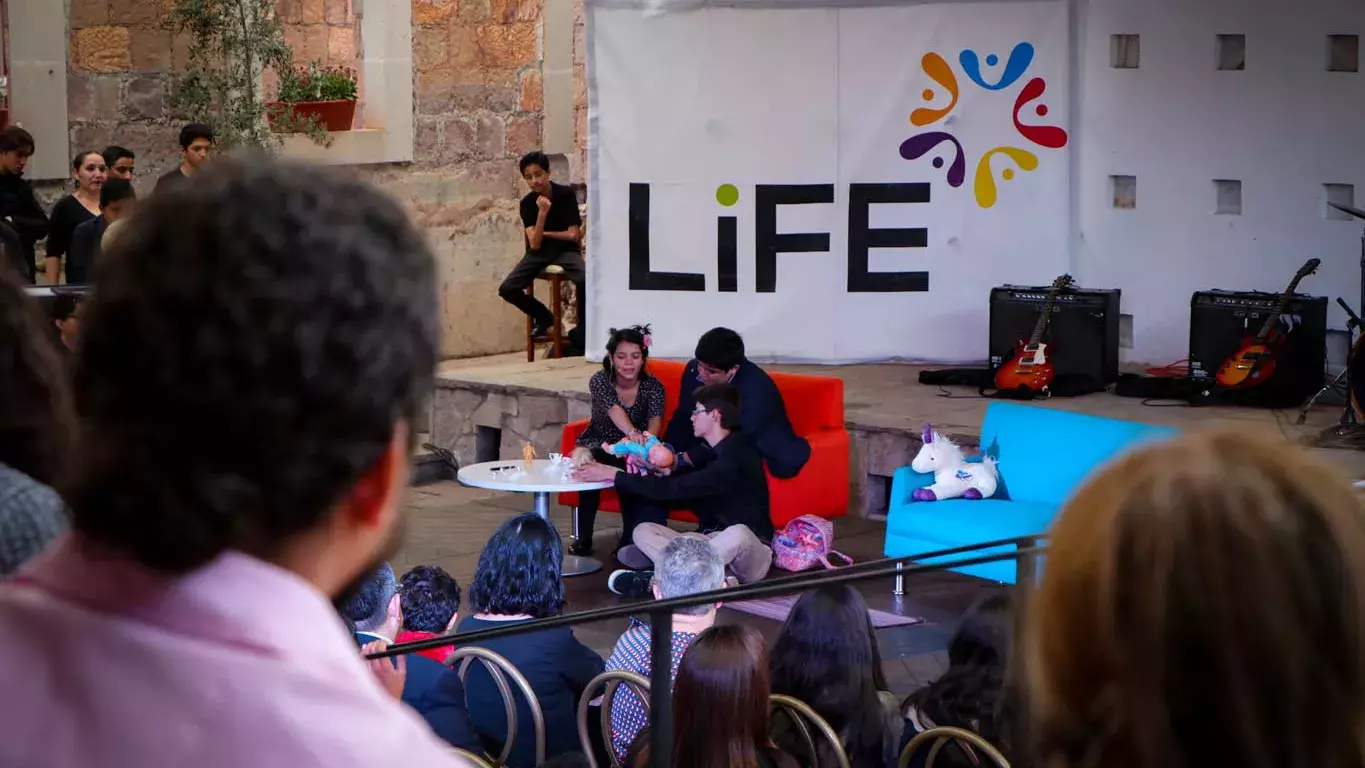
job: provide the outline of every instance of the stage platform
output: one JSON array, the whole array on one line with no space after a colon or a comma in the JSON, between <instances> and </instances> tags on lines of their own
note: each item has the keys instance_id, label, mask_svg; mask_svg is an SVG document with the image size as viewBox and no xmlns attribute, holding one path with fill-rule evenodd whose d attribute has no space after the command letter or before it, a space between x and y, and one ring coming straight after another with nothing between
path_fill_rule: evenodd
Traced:
<instances>
[{"instance_id":1,"label":"stage platform","mask_svg":"<svg viewBox=\"0 0 1365 768\"><path fill-rule=\"evenodd\" d=\"M461 464L521 456L522 445L530 441L542 456L559 450L561 430L566 423L589 416L588 378L600 365L580 358L526 362L522 353L444 362L439 368L429 424L432 443L452 451ZM990 401L966 386L942 388L918 384L918 372L927 366L904 364L874 364L841 366L771 365L767 369L839 377L845 384L846 423L852 435L850 512L874 518L884 514L891 476L897 468L908 464L920 446L919 434L926 421L966 445L976 446L983 414ZM1303 444L1337 422L1340 407L1314 408L1304 426L1296 424L1297 412L1231 407L1192 407L1180 405L1146 405L1140 400L1099 393L1073 398L1055 398L1034 403L1039 406L1188 429L1217 428L1269 432ZM1365 478L1365 452L1345 449L1313 449L1341 465L1355 478Z\"/></svg>"}]
</instances>

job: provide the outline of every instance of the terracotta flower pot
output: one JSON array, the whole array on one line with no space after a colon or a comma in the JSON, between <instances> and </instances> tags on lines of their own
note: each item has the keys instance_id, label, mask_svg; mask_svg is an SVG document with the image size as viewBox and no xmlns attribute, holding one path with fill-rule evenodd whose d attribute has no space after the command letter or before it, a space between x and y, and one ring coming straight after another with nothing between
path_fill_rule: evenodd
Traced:
<instances>
[{"instance_id":1,"label":"terracotta flower pot","mask_svg":"<svg viewBox=\"0 0 1365 768\"><path fill-rule=\"evenodd\" d=\"M351 131L356 107L356 100L333 100L316 102L303 102L288 104L280 102L269 102L268 119L272 128L276 127L275 115L279 112L289 112L299 119L304 121L314 117L327 131Z\"/></svg>"}]
</instances>

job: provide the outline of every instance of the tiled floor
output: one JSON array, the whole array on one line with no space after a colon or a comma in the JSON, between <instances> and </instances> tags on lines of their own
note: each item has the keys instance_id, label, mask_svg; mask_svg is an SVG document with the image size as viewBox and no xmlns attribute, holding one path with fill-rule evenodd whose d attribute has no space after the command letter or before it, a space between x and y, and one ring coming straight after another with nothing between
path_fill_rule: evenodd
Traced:
<instances>
[{"instance_id":1,"label":"tiled floor","mask_svg":"<svg viewBox=\"0 0 1365 768\"><path fill-rule=\"evenodd\" d=\"M959 615L977 596L999 588L966 576L946 572L907 580L907 596L894 598L890 578L860 583L860 587L871 608L926 618L925 624L879 630L878 639L888 681L901 696L936 676L943 669L943 650ZM426 563L443 566L465 586L472 578L482 544L506 517L531 508L529 497L467 488L454 483L440 483L411 489L407 505L407 531L405 543L393 561L400 573L414 565ZM879 523L852 518L836 522L837 546L860 562L878 558L881 552L884 528ZM566 580L569 612L626 603L606 590L607 568L597 573ZM587 644L605 656L627 624L625 619L580 626L575 632ZM619 532L619 516L607 512L599 515L595 536L599 555L609 552ZM771 638L780 629L777 622L735 611L721 610L721 622L742 622L754 626ZM569 510L555 506L550 517L561 533L570 530Z\"/></svg>"}]
</instances>

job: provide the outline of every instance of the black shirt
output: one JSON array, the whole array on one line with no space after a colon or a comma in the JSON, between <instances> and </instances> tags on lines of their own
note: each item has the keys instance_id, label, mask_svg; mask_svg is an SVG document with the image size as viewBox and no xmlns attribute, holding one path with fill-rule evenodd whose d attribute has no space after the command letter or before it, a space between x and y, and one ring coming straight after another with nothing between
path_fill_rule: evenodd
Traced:
<instances>
[{"instance_id":1,"label":"black shirt","mask_svg":"<svg viewBox=\"0 0 1365 768\"><path fill-rule=\"evenodd\" d=\"M67 283L75 285L93 283L94 268L101 252L101 241L108 223L102 215L78 225L72 235L70 247L67 254L65 270Z\"/></svg>"},{"instance_id":2,"label":"black shirt","mask_svg":"<svg viewBox=\"0 0 1365 768\"><path fill-rule=\"evenodd\" d=\"M0 173L0 219L6 219L18 237L21 253L8 255L8 260L12 261L26 280L32 282L34 275L35 255L34 244L47 235L49 222L46 214L38 202L30 184L19 175L8 173Z\"/></svg>"},{"instance_id":3,"label":"black shirt","mask_svg":"<svg viewBox=\"0 0 1365 768\"><path fill-rule=\"evenodd\" d=\"M582 227L582 221L578 207L577 197L571 188L552 182L550 196L551 206L546 216L544 232L565 232L572 226ZM533 191L522 198L520 205L521 217L525 227L534 227L539 215L537 199L540 195ZM541 248L535 252L548 253L579 252L579 244L546 236L542 239Z\"/></svg>"},{"instance_id":4,"label":"black shirt","mask_svg":"<svg viewBox=\"0 0 1365 768\"><path fill-rule=\"evenodd\" d=\"M178 166L159 177L152 194L154 194L174 188L188 179Z\"/></svg>"},{"instance_id":5,"label":"black shirt","mask_svg":"<svg viewBox=\"0 0 1365 768\"><path fill-rule=\"evenodd\" d=\"M591 398L591 419L588 427L577 440L577 445L593 448L600 447L602 443L617 443L626 436L610 418L609 411L614 406L622 406L634 428L642 431L646 430L650 419L656 416L663 418L666 394L662 383L655 377L645 372L640 378L636 398L631 407L624 407L611 377L603 370L597 370L590 379L589 386Z\"/></svg>"},{"instance_id":6,"label":"black shirt","mask_svg":"<svg viewBox=\"0 0 1365 768\"><path fill-rule=\"evenodd\" d=\"M714 458L697 468L683 468L665 477L632 475L622 472L616 474L615 485L616 489L658 502L684 502L697 516L702 530L720 530L736 524L746 525L760 539L767 543L773 537L773 528L769 514L769 492L761 456L743 433L731 433L713 448Z\"/></svg>"},{"instance_id":7,"label":"black shirt","mask_svg":"<svg viewBox=\"0 0 1365 768\"><path fill-rule=\"evenodd\" d=\"M80 225L96 218L97 214L91 212L73 195L68 195L57 202L52 210L46 248L46 257L60 259L68 254L75 229Z\"/></svg>"}]
</instances>

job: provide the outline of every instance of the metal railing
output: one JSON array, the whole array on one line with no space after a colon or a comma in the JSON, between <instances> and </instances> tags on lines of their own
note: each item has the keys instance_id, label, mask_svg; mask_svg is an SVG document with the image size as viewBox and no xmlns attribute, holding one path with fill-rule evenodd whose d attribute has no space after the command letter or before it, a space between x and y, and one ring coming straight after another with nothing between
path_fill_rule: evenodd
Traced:
<instances>
[{"instance_id":1,"label":"metal railing","mask_svg":"<svg viewBox=\"0 0 1365 768\"><path fill-rule=\"evenodd\" d=\"M649 615L651 631L650 722L650 768L664 768L670 764L673 749L672 683L671 676L672 614L679 609L717 603L758 599L797 592L820 586L923 574L1010 560L1017 561L1017 589L1030 590L1037 573L1039 555L1044 553L1043 533L867 562L832 570L798 574L681 597L595 609L492 628L393 645L366 658L376 659L543 630L644 614ZM1004 551L982 553L999 547L1014 547Z\"/></svg>"}]
</instances>

